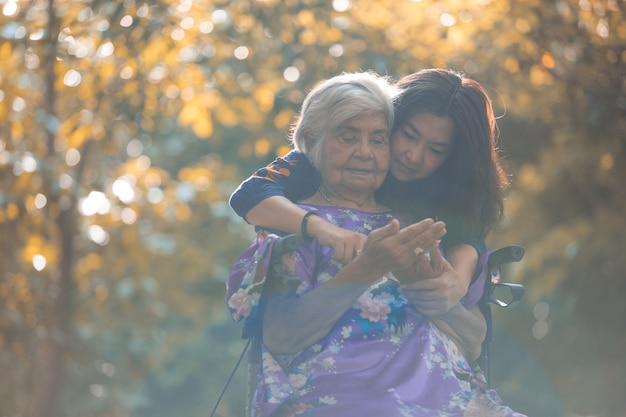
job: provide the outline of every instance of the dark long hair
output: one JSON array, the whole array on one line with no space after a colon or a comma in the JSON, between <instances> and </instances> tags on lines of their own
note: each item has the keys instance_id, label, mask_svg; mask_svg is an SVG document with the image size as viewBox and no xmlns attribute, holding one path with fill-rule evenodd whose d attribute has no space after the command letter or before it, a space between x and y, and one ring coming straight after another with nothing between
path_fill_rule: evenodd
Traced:
<instances>
[{"instance_id":1,"label":"dark long hair","mask_svg":"<svg viewBox=\"0 0 626 417\"><path fill-rule=\"evenodd\" d=\"M499 133L490 98L479 83L455 71L440 69L427 69L404 77L396 84L400 91L395 104L396 110L394 129L399 127L417 113L428 113L440 117L449 117L454 123L453 151L441 166L431 177L411 183L412 205L411 210L419 217L434 216L446 222L448 234L443 243L447 247L472 239L483 239L501 221L503 214L503 192L508 184L507 176L501 165L497 145Z\"/></svg>"}]
</instances>

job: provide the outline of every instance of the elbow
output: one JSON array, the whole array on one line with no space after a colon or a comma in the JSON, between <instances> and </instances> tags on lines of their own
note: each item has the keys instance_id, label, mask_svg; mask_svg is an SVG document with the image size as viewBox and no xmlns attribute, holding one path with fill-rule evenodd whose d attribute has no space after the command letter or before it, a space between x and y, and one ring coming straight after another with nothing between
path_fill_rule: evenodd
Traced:
<instances>
[{"instance_id":1,"label":"elbow","mask_svg":"<svg viewBox=\"0 0 626 417\"><path fill-rule=\"evenodd\" d=\"M269 325L264 324L263 331L263 342L268 351L274 355L293 355L304 349L301 345L300 347L293 335L283 326Z\"/></svg>"},{"instance_id":2,"label":"elbow","mask_svg":"<svg viewBox=\"0 0 626 417\"><path fill-rule=\"evenodd\" d=\"M479 359L482 353L483 345L486 339L487 333L487 323L485 318L480 310L477 306L473 306L470 310L474 317L472 326L473 342L468 344L464 353L468 362L473 362Z\"/></svg>"},{"instance_id":3,"label":"elbow","mask_svg":"<svg viewBox=\"0 0 626 417\"><path fill-rule=\"evenodd\" d=\"M471 346L466 354L466 358L467 358L469 362L473 362L479 359L482 353L483 345L486 338L487 326L485 321L483 318L478 326L477 331L477 339L476 343Z\"/></svg>"},{"instance_id":4,"label":"elbow","mask_svg":"<svg viewBox=\"0 0 626 417\"><path fill-rule=\"evenodd\" d=\"M240 188L231 194L229 200L229 205L234 212L240 217L245 219L247 212L247 208L241 196L241 190Z\"/></svg>"},{"instance_id":5,"label":"elbow","mask_svg":"<svg viewBox=\"0 0 626 417\"><path fill-rule=\"evenodd\" d=\"M475 346L473 346L468 349L464 354L467 360L467 361L471 363L476 361L480 358L482 351L482 344L478 344Z\"/></svg>"},{"instance_id":6,"label":"elbow","mask_svg":"<svg viewBox=\"0 0 626 417\"><path fill-rule=\"evenodd\" d=\"M262 336L265 347L274 355L294 355L302 350L307 346L302 346L303 341L294 332L291 325L285 318L289 317L288 309L284 308L278 308L273 304L268 304L263 320Z\"/></svg>"}]
</instances>

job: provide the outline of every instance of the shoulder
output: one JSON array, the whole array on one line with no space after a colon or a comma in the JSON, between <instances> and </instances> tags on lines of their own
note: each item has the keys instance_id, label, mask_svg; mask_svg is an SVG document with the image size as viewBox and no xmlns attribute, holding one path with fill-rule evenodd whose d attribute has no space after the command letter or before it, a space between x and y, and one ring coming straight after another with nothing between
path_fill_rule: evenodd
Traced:
<instances>
[{"instance_id":1,"label":"shoulder","mask_svg":"<svg viewBox=\"0 0 626 417\"><path fill-rule=\"evenodd\" d=\"M297 150L291 150L290 152L286 154L283 158L285 162L296 165L301 164L306 164L310 165L310 163L307 157L301 152Z\"/></svg>"}]
</instances>

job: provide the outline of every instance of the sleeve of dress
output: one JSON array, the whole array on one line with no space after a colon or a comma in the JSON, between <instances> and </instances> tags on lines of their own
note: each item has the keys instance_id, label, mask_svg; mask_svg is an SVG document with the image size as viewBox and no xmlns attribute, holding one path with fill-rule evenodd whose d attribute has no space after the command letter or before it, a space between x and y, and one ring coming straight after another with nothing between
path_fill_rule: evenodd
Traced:
<instances>
[{"instance_id":1,"label":"sleeve of dress","mask_svg":"<svg viewBox=\"0 0 626 417\"><path fill-rule=\"evenodd\" d=\"M307 157L299 151L293 150L282 158L276 158L272 163L258 170L235 190L230 197L229 202L230 206L240 217L244 218L248 211L263 200L273 196L283 196L294 202L301 200L313 194L319 186L321 179L319 172L311 165Z\"/></svg>"},{"instance_id":2,"label":"sleeve of dress","mask_svg":"<svg viewBox=\"0 0 626 417\"><path fill-rule=\"evenodd\" d=\"M312 287L314 278L314 272L318 260L317 255L321 247L317 241L301 242L299 247L294 251L282 254L276 261L272 263L272 254L280 237L266 231L260 231L254 241L236 260L226 283L227 303L228 310L235 321L244 321L246 328L253 332L259 315L261 296L278 295L296 296L297 291L303 292Z\"/></svg>"},{"instance_id":3,"label":"sleeve of dress","mask_svg":"<svg viewBox=\"0 0 626 417\"><path fill-rule=\"evenodd\" d=\"M472 238L468 239L465 243L473 247L477 252L479 256L479 257L483 255L487 252L487 247L485 241L477 237L476 238Z\"/></svg>"},{"instance_id":4,"label":"sleeve of dress","mask_svg":"<svg viewBox=\"0 0 626 417\"><path fill-rule=\"evenodd\" d=\"M227 306L232 317L235 321L248 320L252 320L255 318L259 305L260 298L266 281L269 269L272 247L279 236L263 233L259 233L253 242L239 257L235 262L226 283L227 301Z\"/></svg>"},{"instance_id":5,"label":"sleeve of dress","mask_svg":"<svg viewBox=\"0 0 626 417\"><path fill-rule=\"evenodd\" d=\"M481 255L478 262L476 275L469 286L467 294L461 299L461 304L468 309L479 303L484 293L487 280L491 278L487 265L490 251Z\"/></svg>"}]
</instances>

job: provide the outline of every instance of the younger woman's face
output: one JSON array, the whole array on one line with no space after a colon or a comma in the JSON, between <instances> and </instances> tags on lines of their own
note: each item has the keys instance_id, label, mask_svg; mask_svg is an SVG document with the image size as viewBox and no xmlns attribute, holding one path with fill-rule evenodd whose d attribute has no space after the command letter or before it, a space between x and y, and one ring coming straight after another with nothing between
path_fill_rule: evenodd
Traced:
<instances>
[{"instance_id":1,"label":"younger woman's face","mask_svg":"<svg viewBox=\"0 0 626 417\"><path fill-rule=\"evenodd\" d=\"M418 113L405 121L403 125L396 127L391 138L391 159L390 172L398 180L408 182L429 177L439 168L452 152L454 128L452 119L448 117L441 117L428 113Z\"/></svg>"}]
</instances>

